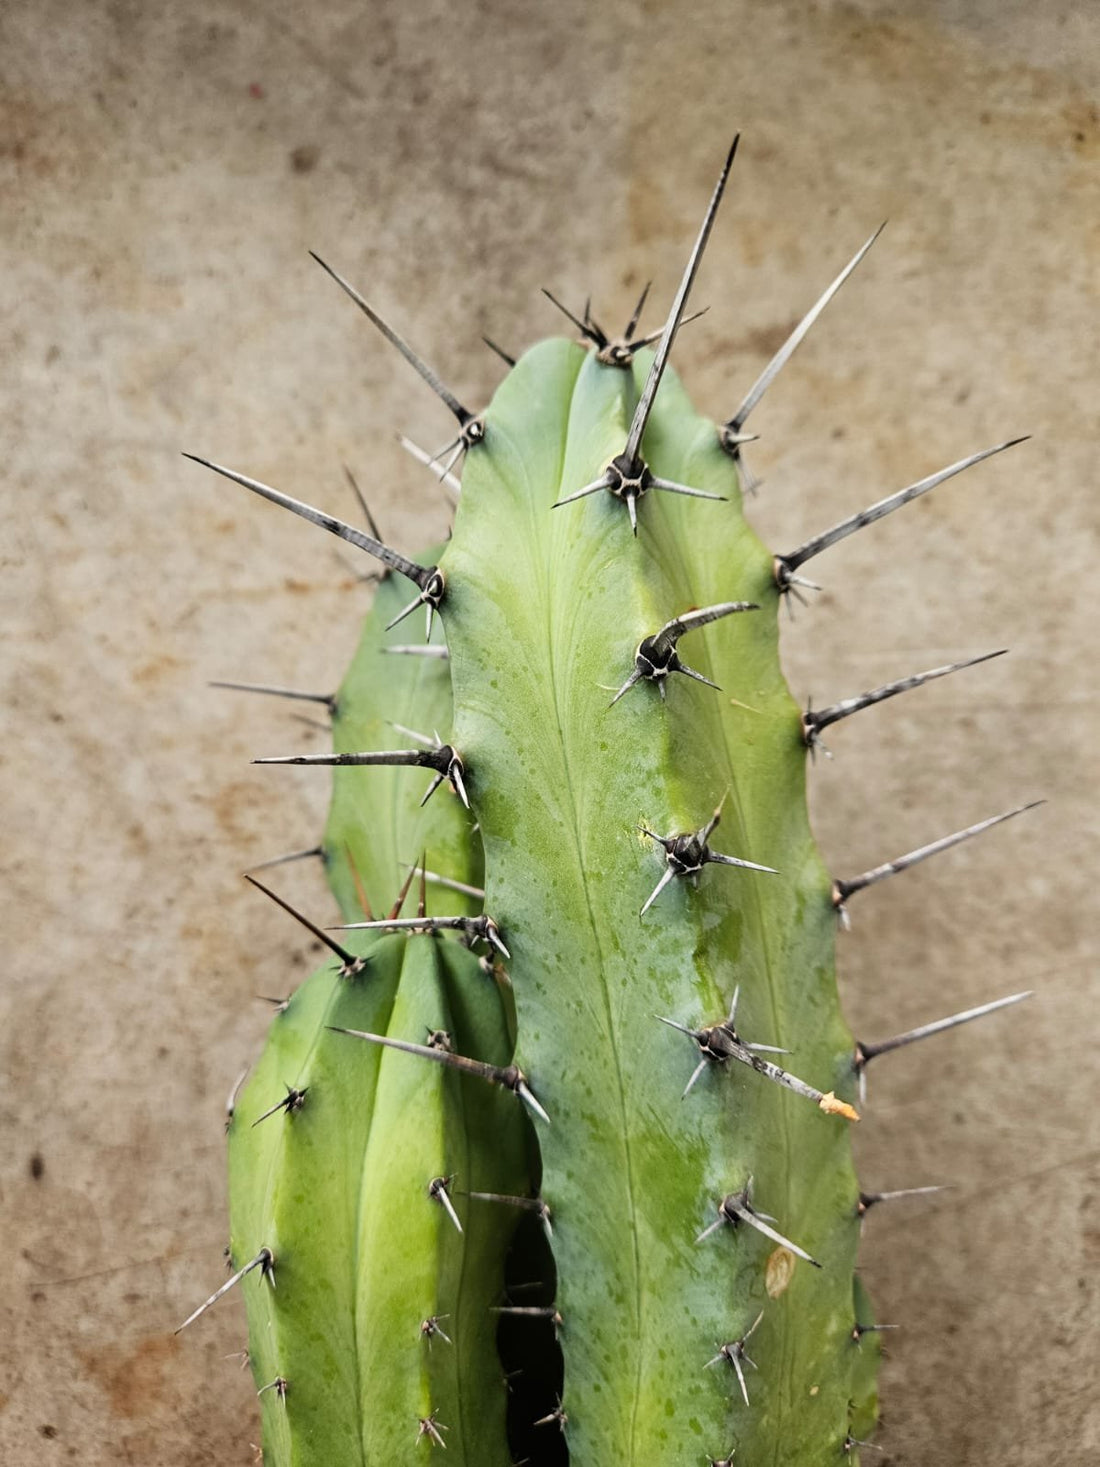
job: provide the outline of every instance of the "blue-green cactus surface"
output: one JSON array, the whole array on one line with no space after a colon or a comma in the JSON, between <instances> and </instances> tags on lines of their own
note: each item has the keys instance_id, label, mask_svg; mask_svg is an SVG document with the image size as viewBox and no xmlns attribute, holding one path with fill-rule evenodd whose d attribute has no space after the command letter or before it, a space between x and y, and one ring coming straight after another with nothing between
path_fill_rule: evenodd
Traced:
<instances>
[{"instance_id":1,"label":"blue-green cactus surface","mask_svg":"<svg viewBox=\"0 0 1100 1467\"><path fill-rule=\"evenodd\" d=\"M651 1467L698 1463L817 1467L855 1458L875 1424L878 1333L854 1268L862 1215L877 1196L860 1192L850 1155L860 1076L873 1055L1015 1001L1016 995L876 1046L856 1045L839 1011L834 966L836 923L852 893L997 821L999 816L845 883L831 878L813 842L806 813L806 762L824 727L856 709L968 664L939 668L812 715L796 707L779 667L777 611L806 559L997 450L959 461L783 556L767 551L742 517L741 429L762 385L724 426L700 416L666 362L723 184L719 185L656 353L606 338L585 312L582 341L545 340L516 361L483 415L468 414L361 297L335 277L453 409L466 462L452 538L434 555L410 562L371 536L228 469L219 472L369 551L388 567L332 713L336 787L321 850L346 931L330 936L335 955L277 1010L265 1052L230 1113L231 1264L249 1307L251 1365L264 1412L264 1460L275 1467L387 1467L445 1449L455 1463ZM409 655L406 611L426 609L434 655ZM777 355L765 383L867 248L863 248Z\"/></svg>"}]
</instances>

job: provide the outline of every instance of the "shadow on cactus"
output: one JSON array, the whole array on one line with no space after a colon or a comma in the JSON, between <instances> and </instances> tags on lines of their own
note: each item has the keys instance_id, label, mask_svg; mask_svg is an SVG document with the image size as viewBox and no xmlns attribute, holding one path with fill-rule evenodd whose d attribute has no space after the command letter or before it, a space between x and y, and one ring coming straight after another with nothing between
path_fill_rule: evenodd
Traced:
<instances>
[{"instance_id":1,"label":"shadow on cactus","mask_svg":"<svg viewBox=\"0 0 1100 1467\"><path fill-rule=\"evenodd\" d=\"M248 1305L251 1364L263 1407L265 1462L333 1467L413 1461L426 1448L478 1467L565 1462L591 1467L855 1460L875 1424L879 1326L854 1273L862 1217L873 1204L935 1189L860 1190L849 1141L871 1058L1024 998L1017 994L884 1041L854 1041L840 1013L834 971L835 932L856 892L999 821L999 815L850 879L833 878L814 845L806 815L805 768L825 729L860 709L986 659L938 667L817 711L795 706L778 662L778 605L811 587L803 567L836 542L1011 444L981 451L917 482L786 553L768 552L742 518L746 421L766 388L873 241L832 282L724 425L699 416L667 363L735 153L730 150L664 329L638 338L640 304L621 339L568 312L582 340L546 340L521 356L482 415L468 411L347 281L330 273L453 411L458 433L429 463L438 478L464 464L452 539L437 553L414 562L367 533L235 471L207 466L357 546L382 565L381 583L345 684L329 699L334 752L269 761L334 765L333 807L320 853L345 923L338 934L309 923L334 956L277 1009L266 1051L228 1113L232 1268ZM407 619L424 611L429 642L410 645Z\"/></svg>"}]
</instances>

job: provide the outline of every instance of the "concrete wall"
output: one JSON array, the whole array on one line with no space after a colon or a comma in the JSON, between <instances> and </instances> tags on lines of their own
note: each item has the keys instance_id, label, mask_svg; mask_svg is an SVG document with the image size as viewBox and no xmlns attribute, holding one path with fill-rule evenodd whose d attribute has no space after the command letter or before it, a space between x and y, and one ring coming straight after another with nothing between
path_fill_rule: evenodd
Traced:
<instances>
[{"instance_id":1,"label":"concrete wall","mask_svg":"<svg viewBox=\"0 0 1100 1467\"><path fill-rule=\"evenodd\" d=\"M306 257L313 246L370 291L473 405L483 403L501 372L478 333L517 349L561 324L537 290L544 284L618 322L647 277L666 302L728 136L744 131L735 177L696 294L712 310L677 343L677 362L704 408L725 415L793 321L881 218L889 229L757 413L758 526L780 548L931 469L1020 431L1034 440L834 551L820 567L827 590L785 633L794 691L826 701L944 660L1008 644L1013 656L865 715L832 739L838 757L813 771L814 819L833 869L846 874L1011 804L1046 795L1047 807L858 901L842 952L844 998L856 1032L870 1038L1026 986L1037 996L1013 1014L879 1063L857 1147L869 1187L951 1181L955 1191L869 1219L863 1263L883 1319L900 1324L884 1373L883 1462L914 1467L1084 1463L1100 1451L1095 1344L1100 1254L1092 877L1095 871L1096 434L1100 13L1073 0L948 3L488 3L85 3L9 0L0 13L0 216L5 533L4 864L10 953L2 1001L0 1458L9 1463L248 1464L258 1428L249 1377L221 1357L244 1344L241 1302L228 1302L177 1341L170 1331L223 1276L223 1097L267 1023L255 992L282 992L314 962L305 942L238 878L243 866L314 840L325 803L325 776L250 767L249 756L318 743L283 710L206 689L207 678L241 676L334 687L352 646L365 592L328 540L184 462L186 447L346 512L340 462L356 468L391 542L412 549L442 534L446 507L392 436L442 441L447 415ZM291 899L323 904L319 874L297 867L279 877Z\"/></svg>"}]
</instances>

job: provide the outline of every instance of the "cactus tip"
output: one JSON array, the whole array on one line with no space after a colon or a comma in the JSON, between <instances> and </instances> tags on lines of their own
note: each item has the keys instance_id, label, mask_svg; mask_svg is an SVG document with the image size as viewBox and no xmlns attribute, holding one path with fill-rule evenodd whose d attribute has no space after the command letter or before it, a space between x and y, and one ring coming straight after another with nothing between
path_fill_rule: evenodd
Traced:
<instances>
[{"instance_id":1,"label":"cactus tip","mask_svg":"<svg viewBox=\"0 0 1100 1467\"><path fill-rule=\"evenodd\" d=\"M448 1344L453 1346L453 1341L444 1331L440 1323L441 1320L449 1318L448 1314L430 1316L422 1321L419 1330L420 1336L426 1340L430 1349L433 1338L438 1337Z\"/></svg>"},{"instance_id":2,"label":"cactus tip","mask_svg":"<svg viewBox=\"0 0 1100 1467\"><path fill-rule=\"evenodd\" d=\"M450 410L464 431L470 424L479 420L462 406L457 399L444 385L438 376L413 350L349 282L330 266L315 252L311 250L310 255L315 261L345 292L409 363Z\"/></svg>"},{"instance_id":3,"label":"cactus tip","mask_svg":"<svg viewBox=\"0 0 1100 1467\"><path fill-rule=\"evenodd\" d=\"M320 703L327 707L332 715L336 713L336 694L324 694L272 685L226 680L210 680L207 686L224 690L232 690L279 697L287 699Z\"/></svg>"},{"instance_id":4,"label":"cactus tip","mask_svg":"<svg viewBox=\"0 0 1100 1467\"><path fill-rule=\"evenodd\" d=\"M252 1124L253 1128L265 1120L281 1111L289 1115L294 1113L301 1109L309 1090L308 1086L300 1089L285 1085L286 1095L257 1118Z\"/></svg>"},{"instance_id":5,"label":"cactus tip","mask_svg":"<svg viewBox=\"0 0 1100 1467\"><path fill-rule=\"evenodd\" d=\"M177 1335L202 1315L215 1303L256 1268L261 1268L261 1278L267 1277L273 1288L275 1283L275 1260L273 1251L264 1245L258 1252L255 1257L236 1272L190 1315L173 1333Z\"/></svg>"},{"instance_id":6,"label":"cactus tip","mask_svg":"<svg viewBox=\"0 0 1100 1467\"><path fill-rule=\"evenodd\" d=\"M809 584L815 589L821 588L800 580L795 573L807 561L866 526L879 520L930 491L966 469L1027 440L1024 435L972 454L900 490L816 536L792 552L774 557L774 577L781 594L800 584Z\"/></svg>"},{"instance_id":7,"label":"cactus tip","mask_svg":"<svg viewBox=\"0 0 1100 1467\"><path fill-rule=\"evenodd\" d=\"M213 462L185 452L184 457L203 466L275 504L324 529L370 554L391 568L397 570L420 587L421 595L415 605L429 598L429 588L439 581L438 593L442 597L442 579L437 567L426 567L408 559L376 539L358 530L341 520L250 477Z\"/></svg>"},{"instance_id":8,"label":"cactus tip","mask_svg":"<svg viewBox=\"0 0 1100 1467\"><path fill-rule=\"evenodd\" d=\"M272 868L281 865L307 859L316 858L320 859L322 864L326 864L328 858L326 850L322 844L308 848L300 849L267 859L254 865L249 869L254 872Z\"/></svg>"},{"instance_id":9,"label":"cactus tip","mask_svg":"<svg viewBox=\"0 0 1100 1467\"><path fill-rule=\"evenodd\" d=\"M559 1396L557 1404L553 1410L533 1423L534 1426L556 1426L564 1433L569 1419Z\"/></svg>"},{"instance_id":10,"label":"cactus tip","mask_svg":"<svg viewBox=\"0 0 1100 1467\"><path fill-rule=\"evenodd\" d=\"M442 1206L456 1229L461 1235L463 1228L451 1199L450 1188L455 1176L450 1176L438 1176L431 1179L427 1188L428 1197Z\"/></svg>"},{"instance_id":11,"label":"cactus tip","mask_svg":"<svg viewBox=\"0 0 1100 1467\"><path fill-rule=\"evenodd\" d=\"M1045 800L1037 800L986 819L939 839L850 879L834 879L831 900L844 926L848 925L846 918L846 904L850 896L887 878L905 871L928 858L957 845L1020 814L1025 813L1044 804Z\"/></svg>"},{"instance_id":12,"label":"cactus tip","mask_svg":"<svg viewBox=\"0 0 1100 1467\"><path fill-rule=\"evenodd\" d=\"M948 1184L940 1184L887 1191L873 1192L861 1191L856 1204L856 1214L861 1220L873 1206L881 1202L900 1199L915 1196L935 1194L950 1189Z\"/></svg>"},{"instance_id":13,"label":"cactus tip","mask_svg":"<svg viewBox=\"0 0 1100 1467\"><path fill-rule=\"evenodd\" d=\"M819 745L828 756L829 752L820 741L820 734L823 729L865 708L921 686L928 682L1006 655L1008 649L1000 649L971 658L940 666L921 673L893 681L863 694L844 700L824 709L815 710L809 705L802 716L803 739L812 754Z\"/></svg>"},{"instance_id":14,"label":"cactus tip","mask_svg":"<svg viewBox=\"0 0 1100 1467\"><path fill-rule=\"evenodd\" d=\"M417 1443L426 1438L432 1445L446 1449L446 1444L440 1432L450 1431L448 1427L436 1419L434 1413L430 1413L427 1417L418 1418Z\"/></svg>"},{"instance_id":15,"label":"cactus tip","mask_svg":"<svg viewBox=\"0 0 1100 1467\"><path fill-rule=\"evenodd\" d=\"M331 938L327 933L269 888L246 872L243 878L256 887L290 915L342 960L341 976L348 978L356 977L365 969L369 962L369 958L356 956Z\"/></svg>"},{"instance_id":16,"label":"cactus tip","mask_svg":"<svg viewBox=\"0 0 1100 1467\"><path fill-rule=\"evenodd\" d=\"M241 1090L251 1068L247 1064L238 1075L229 1093L226 1104L225 1125L226 1132L229 1131L235 1112L236 1106Z\"/></svg>"},{"instance_id":17,"label":"cactus tip","mask_svg":"<svg viewBox=\"0 0 1100 1467\"><path fill-rule=\"evenodd\" d=\"M719 428L719 440L722 447L738 464L746 492L752 493L761 481L751 474L742 462L740 447L755 436L743 433L743 425L768 388L796 350L825 308L859 264L885 228L885 221L861 247L852 259L826 289L782 344L758 377L733 415Z\"/></svg>"}]
</instances>

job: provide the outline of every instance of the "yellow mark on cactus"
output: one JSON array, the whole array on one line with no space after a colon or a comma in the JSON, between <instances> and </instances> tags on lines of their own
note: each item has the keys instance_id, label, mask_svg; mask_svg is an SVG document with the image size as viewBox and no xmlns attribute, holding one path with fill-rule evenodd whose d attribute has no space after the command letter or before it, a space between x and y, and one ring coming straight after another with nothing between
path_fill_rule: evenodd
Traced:
<instances>
[{"instance_id":1,"label":"yellow mark on cactus","mask_svg":"<svg viewBox=\"0 0 1100 1467\"><path fill-rule=\"evenodd\" d=\"M840 1100L831 1091L824 1094L819 1102L819 1107L824 1113L840 1115L853 1122L858 1122L860 1118L858 1112L849 1104Z\"/></svg>"},{"instance_id":2,"label":"yellow mark on cactus","mask_svg":"<svg viewBox=\"0 0 1100 1467\"><path fill-rule=\"evenodd\" d=\"M765 1268L765 1284L768 1296L775 1300L786 1290L792 1278L797 1259L786 1247L779 1246L768 1257Z\"/></svg>"}]
</instances>

